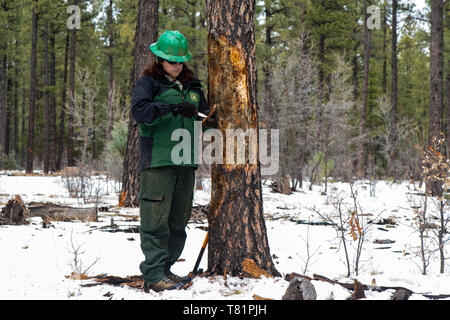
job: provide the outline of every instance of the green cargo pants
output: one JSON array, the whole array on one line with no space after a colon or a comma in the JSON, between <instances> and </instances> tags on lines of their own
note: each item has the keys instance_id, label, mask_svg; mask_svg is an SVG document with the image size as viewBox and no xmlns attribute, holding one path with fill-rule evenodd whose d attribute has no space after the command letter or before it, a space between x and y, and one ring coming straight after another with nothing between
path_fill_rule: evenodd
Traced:
<instances>
[{"instance_id":1,"label":"green cargo pants","mask_svg":"<svg viewBox=\"0 0 450 320\"><path fill-rule=\"evenodd\" d=\"M180 167L173 166L146 169L141 172L140 207L140 215L141 223L140 228L141 248L146 259L139 265L145 281L150 284L155 283L164 278L167 270L177 261L183 250L186 238L185 229L191 215L195 175L195 170L191 167Z\"/></svg>"}]
</instances>

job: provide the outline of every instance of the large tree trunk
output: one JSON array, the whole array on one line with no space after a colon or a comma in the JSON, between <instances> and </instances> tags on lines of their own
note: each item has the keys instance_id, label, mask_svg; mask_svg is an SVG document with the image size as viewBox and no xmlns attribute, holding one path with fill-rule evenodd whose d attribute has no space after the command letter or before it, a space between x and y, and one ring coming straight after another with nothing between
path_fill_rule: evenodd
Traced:
<instances>
[{"instance_id":1,"label":"large tree trunk","mask_svg":"<svg viewBox=\"0 0 450 320\"><path fill-rule=\"evenodd\" d=\"M131 88L134 88L135 83L140 77L145 67L154 57L149 49L149 45L157 40L158 14L159 0L140 0L139 5L134 54L134 65L131 80ZM126 207L135 207L139 205L138 193L140 189L139 162L139 153L138 149L139 139L139 132L133 117L130 117L128 129L128 134L126 151L123 168L122 189L123 205Z\"/></svg>"},{"instance_id":2,"label":"large tree trunk","mask_svg":"<svg viewBox=\"0 0 450 320\"><path fill-rule=\"evenodd\" d=\"M369 74L370 61L371 39L371 31L368 29L367 24L368 15L367 12L368 1L364 0L363 11L364 9L364 29L363 33L364 43L364 55L363 78L363 82L361 96L361 105L360 116L359 133L361 141L361 145L358 157L358 175L361 177L366 176L367 164L368 140L366 124L367 108L367 102Z\"/></svg>"},{"instance_id":3,"label":"large tree trunk","mask_svg":"<svg viewBox=\"0 0 450 320\"><path fill-rule=\"evenodd\" d=\"M430 61L430 99L429 122L429 139L428 143L440 152L438 143L433 143L433 139L439 140L442 128L441 121L442 116L443 94L443 51L444 47L443 38L443 0L433 0L431 3L431 38ZM431 192L432 197L441 195L442 191L441 183L437 182L434 182L427 184L427 191Z\"/></svg>"},{"instance_id":4,"label":"large tree trunk","mask_svg":"<svg viewBox=\"0 0 450 320\"><path fill-rule=\"evenodd\" d=\"M392 80L391 101L390 120L389 137L389 141L388 168L389 174L394 175L394 166L397 155L396 149L398 130L398 92L397 59L397 0L393 0L392 5L392 55L391 62Z\"/></svg>"},{"instance_id":5,"label":"large tree trunk","mask_svg":"<svg viewBox=\"0 0 450 320\"><path fill-rule=\"evenodd\" d=\"M208 40L208 90L210 105L217 105L220 130L224 133L226 129L251 129L258 130L256 87L254 0L206 0ZM208 270L215 274L224 274L239 275L243 270L242 264L246 258L254 260L259 268L263 269L273 275L279 275L272 261L269 248L263 212L260 164L251 164L247 158L245 164L216 164L212 166L212 196L208 215L209 233ZM226 157L226 148L224 148L224 160Z\"/></svg>"},{"instance_id":6,"label":"large tree trunk","mask_svg":"<svg viewBox=\"0 0 450 320\"><path fill-rule=\"evenodd\" d=\"M35 112L36 90L37 80L36 76L37 60L37 39L38 17L37 10L36 6L38 1L35 0L33 4L32 27L32 42L31 46L30 73L30 92L29 111L28 134L27 159L26 168L26 173L33 174L34 143L34 136Z\"/></svg>"}]
</instances>

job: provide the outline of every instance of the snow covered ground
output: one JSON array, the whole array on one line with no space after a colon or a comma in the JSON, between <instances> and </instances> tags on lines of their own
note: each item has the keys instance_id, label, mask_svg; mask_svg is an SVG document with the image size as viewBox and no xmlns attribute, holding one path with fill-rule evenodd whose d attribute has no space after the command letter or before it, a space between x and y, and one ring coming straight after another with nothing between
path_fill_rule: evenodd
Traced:
<instances>
[{"instance_id":1,"label":"snow covered ground","mask_svg":"<svg viewBox=\"0 0 450 320\"><path fill-rule=\"evenodd\" d=\"M353 209L353 199L349 197L350 188L348 183L328 182L328 197L321 194L324 186L313 186L313 190L309 191L307 182L303 190L287 195L273 193L267 185L263 185L264 209L271 254L278 270L283 275L294 272L310 276L318 274L340 282L353 283L354 278L367 285L405 287L415 292L409 299L427 300L422 294L450 294L450 267L447 263L445 274L439 274L439 254L434 254L428 267L428 275L422 275L420 270L419 237L416 230L412 203L408 202L407 193L420 191L409 182L395 183L377 180L375 196L370 196L370 188L367 181L358 181L355 185L358 201L364 214L362 218L367 231L360 260L359 275L353 273L356 242L347 234L352 275L348 278L344 250L334 226L304 224L324 222L317 212L331 217L338 222L333 201L343 198L349 209ZM111 299L226 300L252 300L254 295L280 300L290 283L283 278L241 279L237 277L196 277L191 286L184 290L145 293L138 289L108 285L82 286L96 281L92 280L77 280L68 278L76 268L74 261L76 257L79 270L86 270L88 276L103 274L124 277L140 274L139 264L143 259L140 247L139 233L106 232L101 227L114 223L123 227L138 226L140 221L131 218L139 215L138 209L122 209L111 212L99 212L99 222L52 222L50 228L43 228L41 218L30 218L30 224L22 226L0 226L0 299ZM41 174L26 176L20 172L0 171L0 209L18 193L27 205L33 201L54 203L77 206L93 206L92 202L84 204L82 200L70 197L61 176L45 176ZM192 270L205 235L204 224L190 223L187 231L188 239L180 260L171 270L182 276ZM341 286L314 280L318 300L345 300L353 293ZM118 194L114 192L114 185L101 177L95 177L95 186L99 187L100 206L117 205ZM194 205L206 205L210 196L210 180L203 180L204 190L195 192ZM394 290L381 292L365 291L368 300L389 300ZM378 222L387 218L393 219L396 225L383 225L368 222ZM199 268L207 269L207 251ZM391 244L377 244L375 240L391 240Z\"/></svg>"}]
</instances>

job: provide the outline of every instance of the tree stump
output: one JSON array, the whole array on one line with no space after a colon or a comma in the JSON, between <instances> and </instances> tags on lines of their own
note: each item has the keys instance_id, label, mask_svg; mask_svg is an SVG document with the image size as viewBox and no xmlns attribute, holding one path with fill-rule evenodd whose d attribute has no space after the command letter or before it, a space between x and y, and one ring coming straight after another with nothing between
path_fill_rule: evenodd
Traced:
<instances>
[{"instance_id":1,"label":"tree stump","mask_svg":"<svg viewBox=\"0 0 450 320\"><path fill-rule=\"evenodd\" d=\"M30 213L19 195L16 195L14 199L9 200L6 206L1 210L0 217L0 224L17 225L21 225L26 224L26 218L28 218Z\"/></svg>"},{"instance_id":2,"label":"tree stump","mask_svg":"<svg viewBox=\"0 0 450 320\"><path fill-rule=\"evenodd\" d=\"M354 291L352 295L348 300L357 300L366 298L365 293L365 286L355 279L354 280Z\"/></svg>"},{"instance_id":3,"label":"tree stump","mask_svg":"<svg viewBox=\"0 0 450 320\"><path fill-rule=\"evenodd\" d=\"M280 177L276 179L275 183L270 186L273 191L288 195L291 194L292 190L291 192L290 182L288 178L286 177Z\"/></svg>"}]
</instances>

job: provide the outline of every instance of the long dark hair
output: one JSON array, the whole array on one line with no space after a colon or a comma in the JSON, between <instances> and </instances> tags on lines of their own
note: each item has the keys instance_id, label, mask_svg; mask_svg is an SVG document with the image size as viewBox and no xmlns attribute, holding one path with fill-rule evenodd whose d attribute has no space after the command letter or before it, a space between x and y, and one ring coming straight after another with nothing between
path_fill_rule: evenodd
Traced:
<instances>
[{"instance_id":1,"label":"long dark hair","mask_svg":"<svg viewBox=\"0 0 450 320\"><path fill-rule=\"evenodd\" d=\"M154 78L158 78L163 77L167 74L164 70L162 63L159 62L158 59L152 60L154 59L152 59L145 68L143 72L143 75L148 75ZM178 80L182 83L184 83L194 77L194 73L184 62L182 70L178 76L176 80Z\"/></svg>"}]
</instances>

